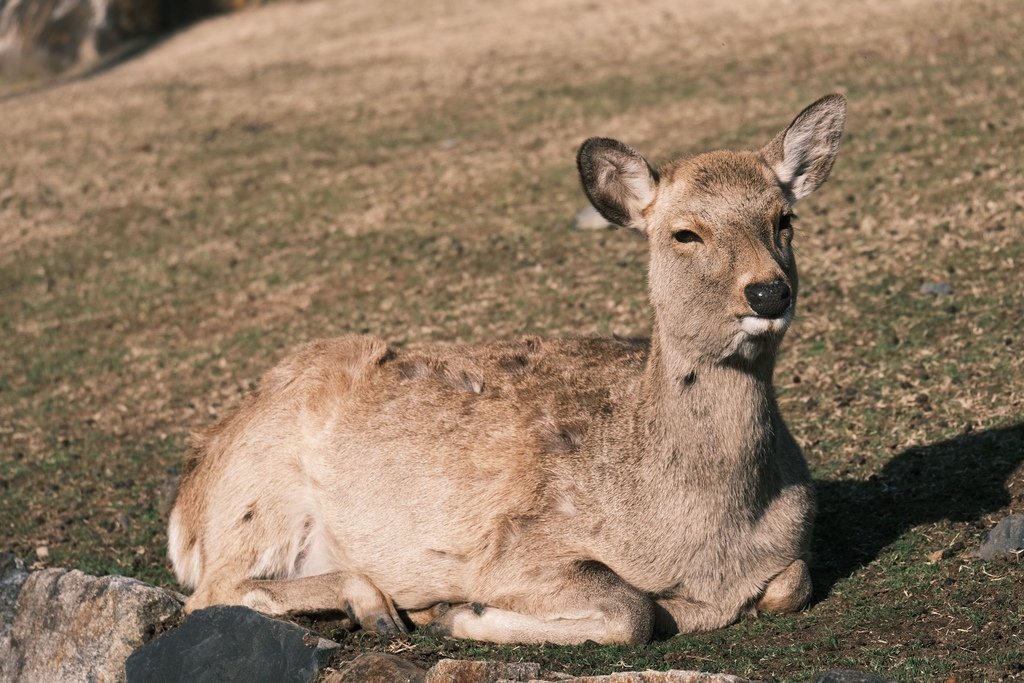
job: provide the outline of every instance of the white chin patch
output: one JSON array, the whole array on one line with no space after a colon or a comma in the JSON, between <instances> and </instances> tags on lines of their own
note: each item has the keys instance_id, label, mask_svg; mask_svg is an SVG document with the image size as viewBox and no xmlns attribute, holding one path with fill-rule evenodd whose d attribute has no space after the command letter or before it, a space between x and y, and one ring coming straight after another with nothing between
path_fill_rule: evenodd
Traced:
<instances>
[{"instance_id":1,"label":"white chin patch","mask_svg":"<svg viewBox=\"0 0 1024 683\"><path fill-rule=\"evenodd\" d=\"M726 351L726 356L739 356L751 360L758 356L767 346L765 337L769 335L780 335L787 329L793 318L793 309L791 308L780 318L768 319L755 316L746 316L740 319L740 328L736 333Z\"/></svg>"},{"instance_id":2,"label":"white chin patch","mask_svg":"<svg viewBox=\"0 0 1024 683\"><path fill-rule=\"evenodd\" d=\"M793 312L791 307L782 317L769 319L753 316L746 316L741 319L740 324L741 330L747 334L753 336L757 336L772 333L778 334L783 332L787 329L793 318Z\"/></svg>"}]
</instances>

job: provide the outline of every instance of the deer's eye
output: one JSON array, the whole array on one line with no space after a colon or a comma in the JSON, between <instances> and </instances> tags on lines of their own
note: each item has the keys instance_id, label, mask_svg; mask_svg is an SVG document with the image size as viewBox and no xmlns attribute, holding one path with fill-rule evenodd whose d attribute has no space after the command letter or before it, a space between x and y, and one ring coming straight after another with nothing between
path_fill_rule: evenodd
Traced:
<instances>
[{"instance_id":1,"label":"deer's eye","mask_svg":"<svg viewBox=\"0 0 1024 683\"><path fill-rule=\"evenodd\" d=\"M784 214L780 216L778 224L777 232L781 234L787 233L792 234L792 221L794 217L792 214Z\"/></svg>"},{"instance_id":2,"label":"deer's eye","mask_svg":"<svg viewBox=\"0 0 1024 683\"><path fill-rule=\"evenodd\" d=\"M688 230L680 230L673 233L673 239L678 242L683 243L703 243L703 239L695 232Z\"/></svg>"},{"instance_id":3,"label":"deer's eye","mask_svg":"<svg viewBox=\"0 0 1024 683\"><path fill-rule=\"evenodd\" d=\"M776 242L780 248L789 244L792 239L793 231L792 222L795 216L791 214L784 214L779 217L775 235Z\"/></svg>"}]
</instances>

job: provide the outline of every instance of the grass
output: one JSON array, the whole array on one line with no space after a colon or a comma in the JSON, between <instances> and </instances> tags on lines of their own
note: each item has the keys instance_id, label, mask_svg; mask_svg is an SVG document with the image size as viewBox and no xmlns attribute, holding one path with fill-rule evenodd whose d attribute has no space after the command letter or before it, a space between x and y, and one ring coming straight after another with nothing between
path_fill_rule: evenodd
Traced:
<instances>
[{"instance_id":1,"label":"grass","mask_svg":"<svg viewBox=\"0 0 1024 683\"><path fill-rule=\"evenodd\" d=\"M575 147L589 134L621 137L659 161L710 148L759 146L813 98L837 88L849 96L852 116L830 184L798 210L797 241L802 274L800 317L785 343L776 378L782 409L812 464L819 490L812 608L795 616L753 619L710 634L681 636L640 648L495 647L414 636L396 649L424 664L443 656L533 659L552 671L596 673L640 667L718 670L764 679L801 680L829 667L867 668L899 680L993 680L1024 677L1022 566L980 563L969 554L999 517L1024 510L1024 368L1022 364L1024 173L1020 159L1024 12L1013 3L922 1L877 6L751 3L741 14L716 3L655 3L638 13L599 4L450 6L447 14L428 16L408 2L379 7L340 3L285 3L200 24L115 69L0 100L0 335L0 545L32 560L44 545L51 564L175 585L164 559L166 503L190 432L225 414L288 349L312 337L368 331L397 342L481 340L525 334L645 334L645 244L624 234L568 232L570 218L584 203L572 163ZM317 629L343 639L347 654L396 645L318 621ZM950 281L952 296L922 295L922 282Z\"/></svg>"}]
</instances>

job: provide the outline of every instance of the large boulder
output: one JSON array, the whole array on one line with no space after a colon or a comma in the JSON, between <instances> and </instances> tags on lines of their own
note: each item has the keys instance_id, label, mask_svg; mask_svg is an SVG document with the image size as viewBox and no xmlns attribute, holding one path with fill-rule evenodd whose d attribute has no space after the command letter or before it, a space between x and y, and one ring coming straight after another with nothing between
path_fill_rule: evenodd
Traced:
<instances>
[{"instance_id":1,"label":"large boulder","mask_svg":"<svg viewBox=\"0 0 1024 683\"><path fill-rule=\"evenodd\" d=\"M178 595L129 578L117 576L94 577L76 570L48 569L30 574L22 583L15 606L16 612L6 637L0 639L0 681L124 681L124 661L137 648L180 620L182 604Z\"/></svg>"},{"instance_id":2,"label":"large boulder","mask_svg":"<svg viewBox=\"0 0 1024 683\"><path fill-rule=\"evenodd\" d=\"M126 669L128 683L215 683L228 680L245 681L249 683L310 683L316 680L339 644L316 636L294 624L265 616L243 606L215 606L192 613L175 629L141 648L127 660Z\"/></svg>"}]
</instances>

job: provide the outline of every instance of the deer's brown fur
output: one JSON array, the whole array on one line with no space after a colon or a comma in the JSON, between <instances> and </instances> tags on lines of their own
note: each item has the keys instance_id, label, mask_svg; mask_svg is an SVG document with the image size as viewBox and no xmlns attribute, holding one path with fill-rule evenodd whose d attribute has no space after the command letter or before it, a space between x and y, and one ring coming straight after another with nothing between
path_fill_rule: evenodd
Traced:
<instances>
[{"instance_id":1,"label":"deer's brown fur","mask_svg":"<svg viewBox=\"0 0 1024 683\"><path fill-rule=\"evenodd\" d=\"M196 440L169 523L169 552L180 582L195 589L186 608L240 602L271 613L344 609L366 629L403 630L403 612L445 634L501 642L639 642L655 630L688 631L718 628L755 609L798 610L810 596L807 556L813 506L810 479L804 459L779 414L771 384L776 351L795 307L797 277L786 219L793 203L827 180L845 118L845 100L835 95L818 100L759 152L713 152L669 164L656 173L636 151L612 140L589 139L580 150L579 169L590 201L609 219L642 232L650 244L649 288L655 321L651 340L529 338L473 346L434 346L398 351L377 338L353 336L314 342L273 369L239 410ZM753 315L747 285L784 282L794 301L775 319Z\"/></svg>"}]
</instances>

